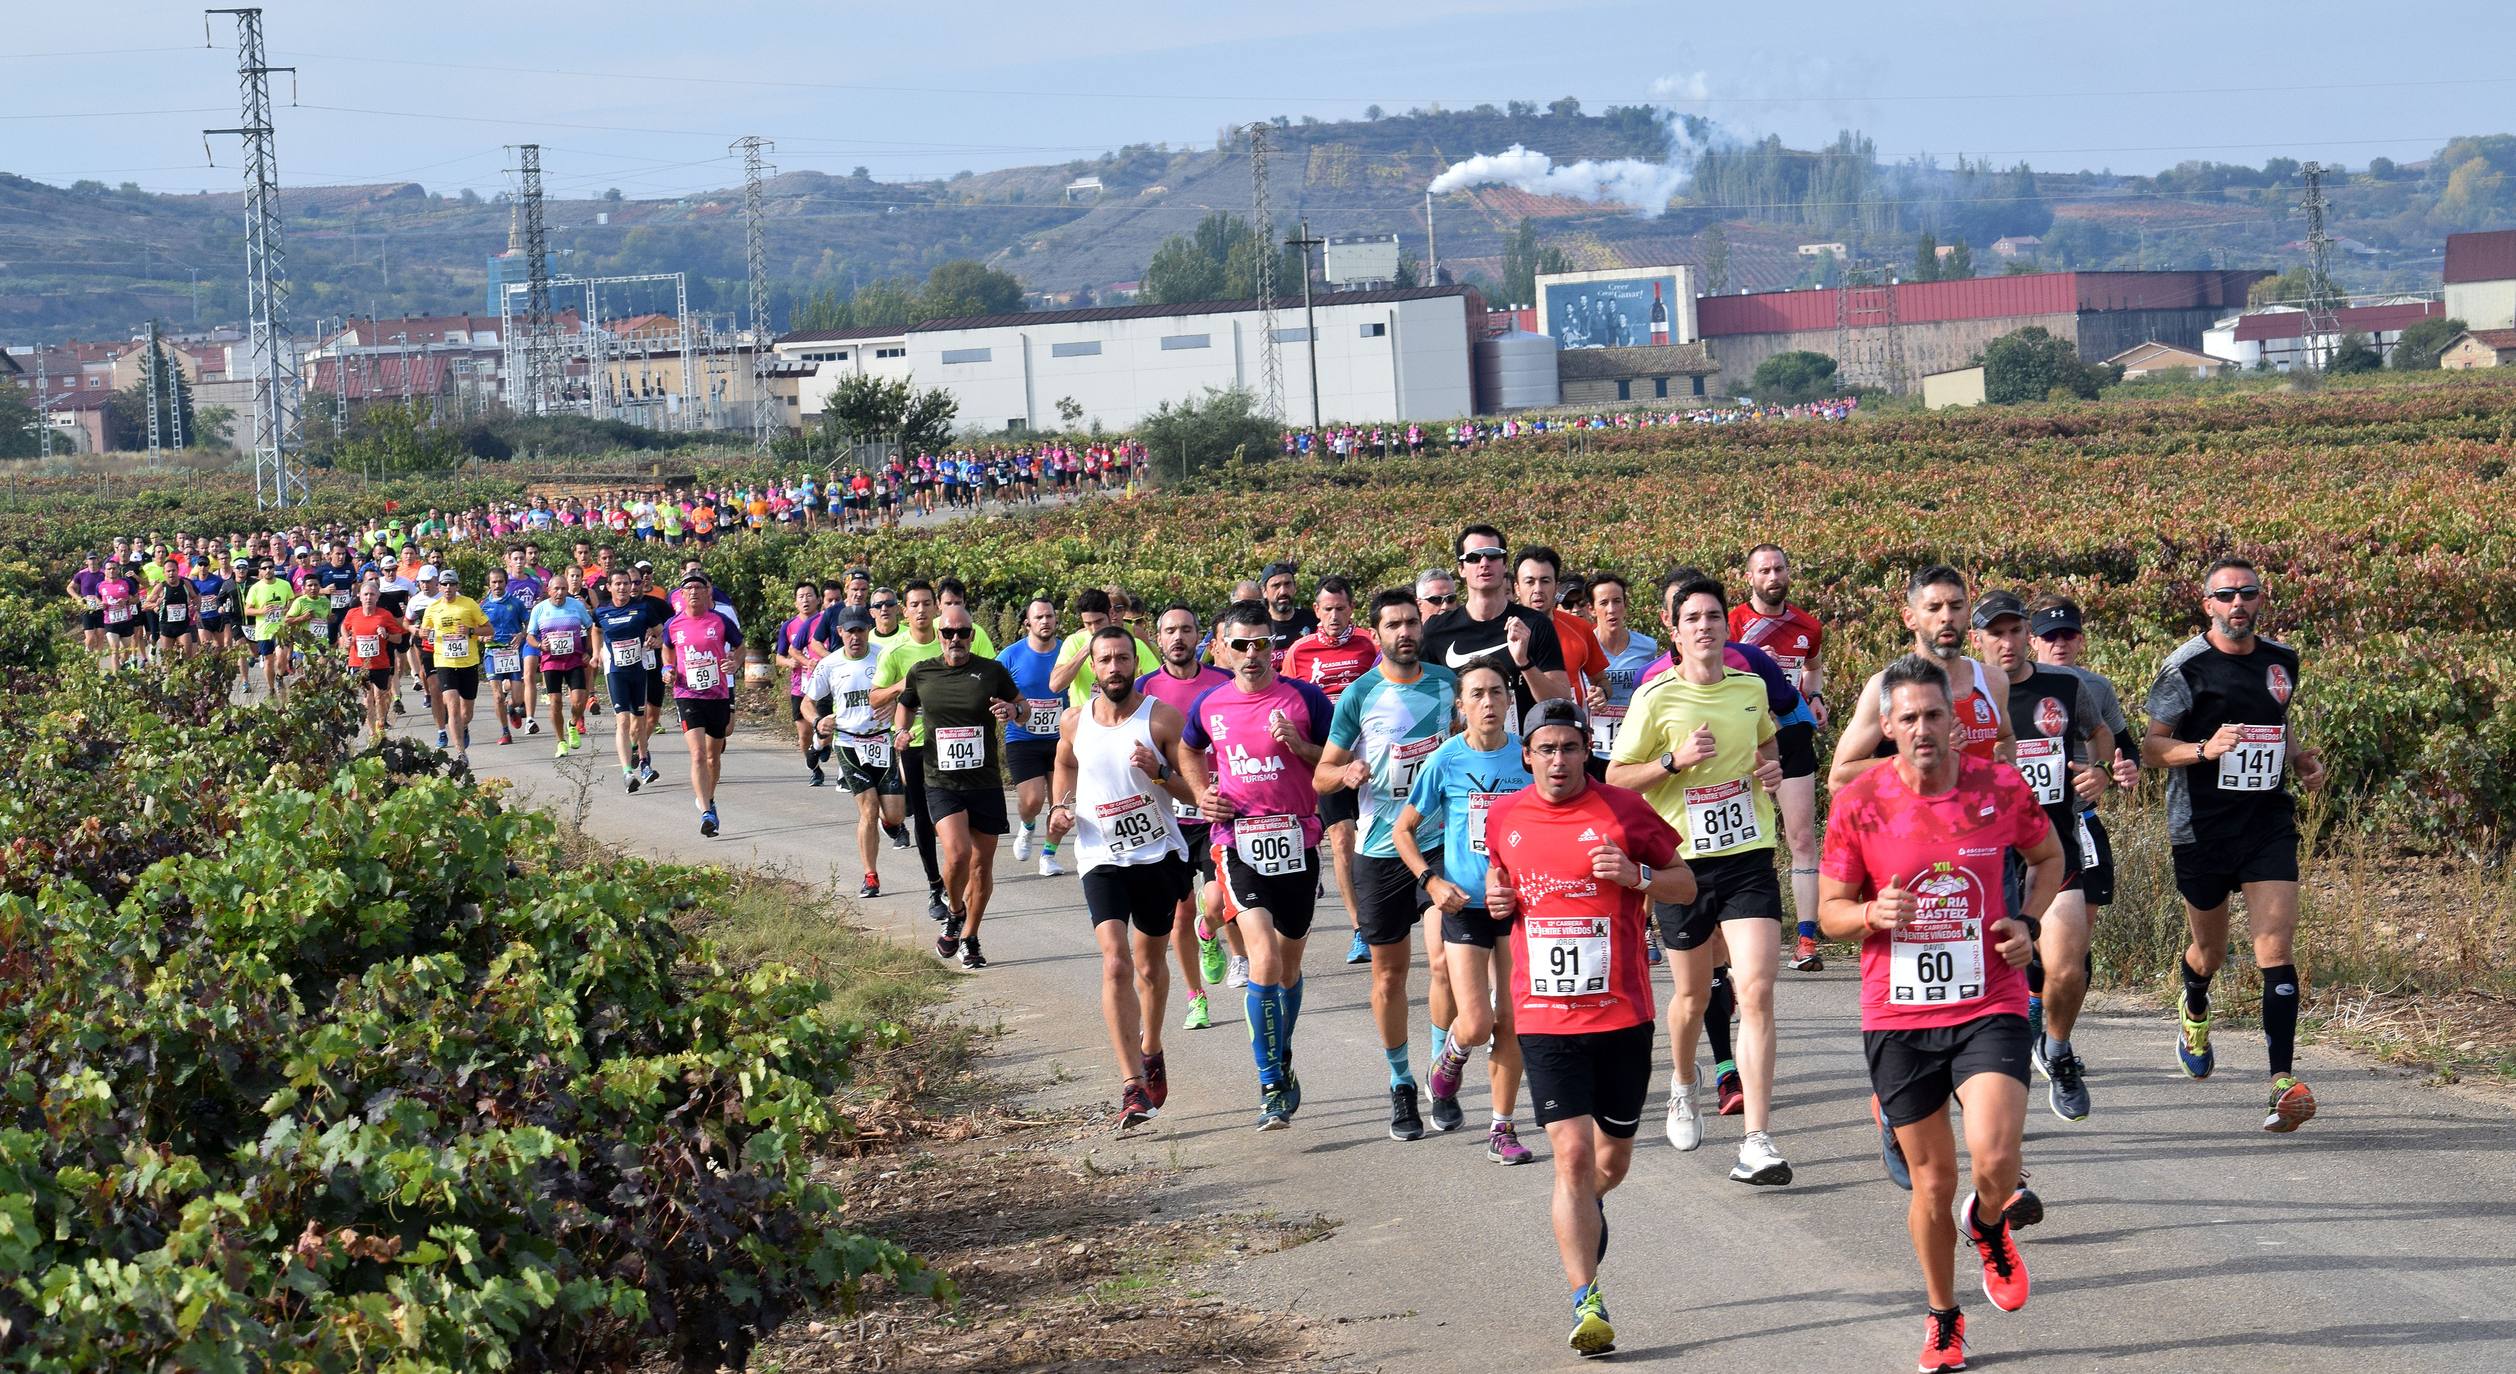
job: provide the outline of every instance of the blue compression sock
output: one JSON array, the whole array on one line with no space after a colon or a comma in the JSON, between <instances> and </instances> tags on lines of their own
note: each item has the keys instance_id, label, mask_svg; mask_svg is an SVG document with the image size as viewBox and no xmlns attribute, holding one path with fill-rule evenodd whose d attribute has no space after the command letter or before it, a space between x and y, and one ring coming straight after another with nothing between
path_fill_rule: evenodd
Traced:
<instances>
[{"instance_id":1,"label":"blue compression sock","mask_svg":"<svg viewBox=\"0 0 2516 1374\"><path fill-rule=\"evenodd\" d=\"M1434 1059L1439 1060L1449 1043L1450 1034L1446 1027L1434 1026L1431 1030L1431 1048Z\"/></svg>"},{"instance_id":2,"label":"blue compression sock","mask_svg":"<svg viewBox=\"0 0 2516 1374\"><path fill-rule=\"evenodd\" d=\"M1279 1019L1276 1013L1275 989L1252 981L1244 990L1244 1013L1249 1032L1253 1057L1261 1088L1274 1086L1280 1080L1280 1058L1277 1051Z\"/></svg>"},{"instance_id":3,"label":"blue compression sock","mask_svg":"<svg viewBox=\"0 0 2516 1374\"><path fill-rule=\"evenodd\" d=\"M1413 1086L1415 1082L1409 1062L1409 1048L1404 1042L1397 1047L1384 1049L1384 1054L1389 1070L1391 1087Z\"/></svg>"}]
</instances>

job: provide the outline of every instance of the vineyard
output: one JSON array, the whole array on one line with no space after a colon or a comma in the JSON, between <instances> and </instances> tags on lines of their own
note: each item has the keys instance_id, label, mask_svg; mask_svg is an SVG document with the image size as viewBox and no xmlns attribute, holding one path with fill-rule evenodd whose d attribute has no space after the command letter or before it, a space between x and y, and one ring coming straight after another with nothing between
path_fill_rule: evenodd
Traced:
<instances>
[{"instance_id":1,"label":"vineyard","mask_svg":"<svg viewBox=\"0 0 2516 1374\"><path fill-rule=\"evenodd\" d=\"M27 1370L618 1369L659 1354L690 1370L742 1364L753 1342L792 1311L851 1302L861 1278L881 1273L912 1294L950 1291L901 1249L843 1226L839 1196L809 1173L842 1125L831 1103L861 1045L898 1032L831 1019L824 987L775 962L735 969L691 931L727 893L723 876L625 860L585 864L542 814L510 809L421 748L346 758L356 721L345 672L325 660L285 707L232 703L233 663L202 657L159 675L101 675L38 631L52 618L26 600L0 597L0 622L13 627L0 673L0 834L0 1258L0 1363Z\"/></svg>"}]
</instances>

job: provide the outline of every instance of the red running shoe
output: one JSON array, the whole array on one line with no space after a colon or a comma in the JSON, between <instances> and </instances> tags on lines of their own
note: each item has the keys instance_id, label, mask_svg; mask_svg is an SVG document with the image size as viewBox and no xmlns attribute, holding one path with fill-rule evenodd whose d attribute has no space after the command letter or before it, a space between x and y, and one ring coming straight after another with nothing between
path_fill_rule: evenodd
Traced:
<instances>
[{"instance_id":1,"label":"red running shoe","mask_svg":"<svg viewBox=\"0 0 2516 1374\"><path fill-rule=\"evenodd\" d=\"M2002 1312L2015 1312L2026 1306L2030 1293L2030 1278L2027 1266L2014 1241L2006 1214L1994 1231L1984 1232L1978 1229L1975 1210L1976 1195L1969 1191L1960 1205L1959 1220L1964 1238L1977 1249L1982 1261L1983 1289L1988 1299Z\"/></svg>"},{"instance_id":2,"label":"red running shoe","mask_svg":"<svg viewBox=\"0 0 2516 1374\"><path fill-rule=\"evenodd\" d=\"M1117 1129L1121 1131L1129 1130L1154 1118L1158 1112L1144 1087L1134 1082L1129 1082L1124 1087Z\"/></svg>"},{"instance_id":3,"label":"red running shoe","mask_svg":"<svg viewBox=\"0 0 2516 1374\"><path fill-rule=\"evenodd\" d=\"M1735 1069L1717 1074L1715 1085L1718 1105L1718 1116L1735 1116L1743 1113L1744 1103L1742 1079Z\"/></svg>"},{"instance_id":4,"label":"red running shoe","mask_svg":"<svg viewBox=\"0 0 2516 1374\"><path fill-rule=\"evenodd\" d=\"M1958 1371L1966 1369L1963 1313L1953 1309L1945 1313L1931 1311L1926 1316L1926 1337L1918 1365L1921 1374L1935 1374L1939 1371Z\"/></svg>"},{"instance_id":5,"label":"red running shoe","mask_svg":"<svg viewBox=\"0 0 2516 1374\"><path fill-rule=\"evenodd\" d=\"M1165 1056L1161 1051L1144 1055L1144 1088L1151 1105L1157 1109L1166 1105L1168 1089Z\"/></svg>"}]
</instances>

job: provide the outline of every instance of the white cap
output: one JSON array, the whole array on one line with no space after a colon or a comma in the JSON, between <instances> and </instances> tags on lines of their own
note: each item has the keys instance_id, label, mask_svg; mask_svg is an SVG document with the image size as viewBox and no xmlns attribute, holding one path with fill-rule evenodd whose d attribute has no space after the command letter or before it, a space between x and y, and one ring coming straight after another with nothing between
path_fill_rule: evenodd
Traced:
<instances>
[{"instance_id":1,"label":"white cap","mask_svg":"<svg viewBox=\"0 0 2516 1374\"><path fill-rule=\"evenodd\" d=\"M438 578L438 569L433 563L422 567L419 572L416 580L423 586L435 583Z\"/></svg>"}]
</instances>

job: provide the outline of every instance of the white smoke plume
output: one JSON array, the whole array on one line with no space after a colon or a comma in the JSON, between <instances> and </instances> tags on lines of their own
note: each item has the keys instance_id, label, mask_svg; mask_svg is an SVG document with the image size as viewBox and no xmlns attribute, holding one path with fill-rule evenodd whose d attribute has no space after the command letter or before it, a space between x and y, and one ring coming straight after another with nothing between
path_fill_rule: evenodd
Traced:
<instances>
[{"instance_id":1,"label":"white smoke plume","mask_svg":"<svg viewBox=\"0 0 2516 1374\"><path fill-rule=\"evenodd\" d=\"M1435 195L1485 185L1510 186L1536 194L1567 197L1591 203L1626 206L1641 218L1658 218L1689 180L1696 151L1673 114L1663 120L1667 141L1666 161L1646 161L1638 159L1584 160L1556 167L1547 154L1515 144L1500 154L1482 154L1451 165L1431 181L1428 190Z\"/></svg>"}]
</instances>

